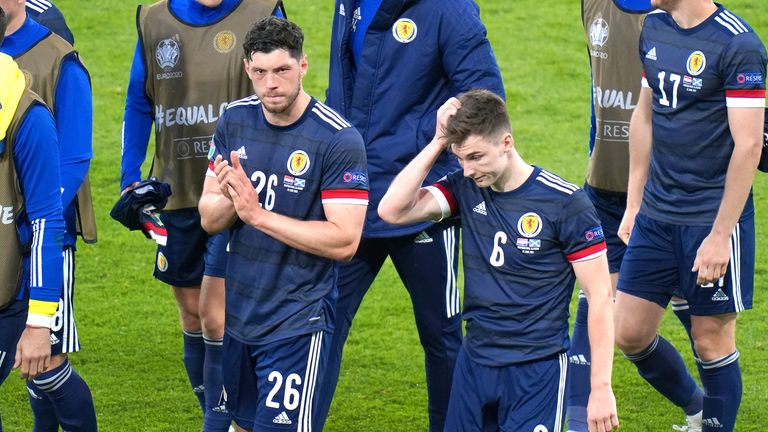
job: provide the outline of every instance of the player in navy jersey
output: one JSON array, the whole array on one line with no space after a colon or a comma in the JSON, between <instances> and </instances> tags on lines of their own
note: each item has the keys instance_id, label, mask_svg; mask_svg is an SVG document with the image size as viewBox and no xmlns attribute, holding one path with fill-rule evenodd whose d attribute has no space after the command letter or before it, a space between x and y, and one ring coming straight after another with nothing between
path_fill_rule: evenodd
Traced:
<instances>
[{"instance_id":1,"label":"player in navy jersey","mask_svg":"<svg viewBox=\"0 0 768 432\"><path fill-rule=\"evenodd\" d=\"M257 21L246 36L244 66L257 95L230 103L217 125L210 155L211 161L199 207L203 226L209 233L231 230L229 262L226 273L226 311L223 367L227 409L240 429L264 431L320 431L325 418L317 408L315 389L318 378L324 375L337 298L337 262L351 259L359 243L368 200L366 161L362 137L344 118L303 91L302 80L307 70L301 28L283 18L270 17Z\"/></svg>"},{"instance_id":2,"label":"player in navy jersey","mask_svg":"<svg viewBox=\"0 0 768 432\"><path fill-rule=\"evenodd\" d=\"M613 309L604 235L595 211L586 194L576 186L543 169L525 164L515 149L505 105L500 98L487 90L474 90L446 102L437 113L438 125L435 138L395 179L378 207L379 215L389 223L402 224L460 216L462 225L465 286L464 315L467 333L456 363L445 431L563 431L568 339L568 307L577 277L590 302L589 327L592 352L591 393L588 408L589 431L612 430L619 425L611 385L613 341ZM463 167L429 187L420 187L433 164L448 147Z\"/></svg>"},{"instance_id":3,"label":"player in navy jersey","mask_svg":"<svg viewBox=\"0 0 768 432\"><path fill-rule=\"evenodd\" d=\"M69 28L63 15L59 9L53 4L46 0L26 0L25 3L27 12L30 17L42 25L58 35L72 45L74 45L74 36Z\"/></svg>"},{"instance_id":4,"label":"player in navy jersey","mask_svg":"<svg viewBox=\"0 0 768 432\"><path fill-rule=\"evenodd\" d=\"M702 431L733 431L743 391L735 337L736 314L752 307L754 267L754 210L750 188L760 156L764 116L766 57L765 47L748 24L727 9L708 0L666 0L642 1L616 0L625 9L661 8L661 12L648 14L640 37L640 55L644 71L642 91L630 125L630 172L627 209L618 234L629 243L620 272L617 299L617 344L646 380L671 401L687 411L697 396L696 384L685 368L679 353L657 334L660 320L672 293L679 289L687 299L692 317L692 332L704 389Z\"/></svg>"},{"instance_id":5,"label":"player in navy jersey","mask_svg":"<svg viewBox=\"0 0 768 432\"><path fill-rule=\"evenodd\" d=\"M55 124L51 113L38 97L26 88L24 75L15 62L7 54L0 54L0 217L0 236L3 246L0 262L0 385L6 379L12 366L19 367L22 378L33 379L48 369L51 359L51 329L52 317L57 309L63 270L62 239L65 230L61 201L61 185ZM0 7L0 44L3 40L7 23L5 11Z\"/></svg>"}]
</instances>

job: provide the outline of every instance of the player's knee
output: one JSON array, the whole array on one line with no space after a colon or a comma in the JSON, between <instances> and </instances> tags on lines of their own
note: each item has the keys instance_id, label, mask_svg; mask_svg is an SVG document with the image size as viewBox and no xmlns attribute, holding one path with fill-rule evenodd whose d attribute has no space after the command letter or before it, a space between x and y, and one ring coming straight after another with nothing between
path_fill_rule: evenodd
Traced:
<instances>
[{"instance_id":1,"label":"player's knee","mask_svg":"<svg viewBox=\"0 0 768 432\"><path fill-rule=\"evenodd\" d=\"M199 321L204 335L208 338L215 339L219 339L223 338L224 328L224 310L210 310L210 308L204 308L200 310Z\"/></svg>"},{"instance_id":2,"label":"player's knee","mask_svg":"<svg viewBox=\"0 0 768 432\"><path fill-rule=\"evenodd\" d=\"M615 342L619 349L625 354L635 354L641 352L651 344L655 336L655 332L652 334L646 334L635 329L634 330L625 326L623 327L617 327L615 333Z\"/></svg>"}]
</instances>

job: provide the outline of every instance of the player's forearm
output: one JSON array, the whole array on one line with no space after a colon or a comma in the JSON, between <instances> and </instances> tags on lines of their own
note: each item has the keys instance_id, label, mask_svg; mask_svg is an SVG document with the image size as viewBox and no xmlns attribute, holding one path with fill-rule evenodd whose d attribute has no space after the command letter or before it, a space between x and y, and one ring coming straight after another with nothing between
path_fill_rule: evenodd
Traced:
<instances>
[{"instance_id":1,"label":"player's forearm","mask_svg":"<svg viewBox=\"0 0 768 432\"><path fill-rule=\"evenodd\" d=\"M761 151L762 142L757 138L753 144L735 147L730 160L727 172L723 197L716 217L712 227L712 233L724 237L730 237L736 224L740 217L750 193Z\"/></svg>"},{"instance_id":2,"label":"player's forearm","mask_svg":"<svg viewBox=\"0 0 768 432\"><path fill-rule=\"evenodd\" d=\"M608 285L598 290L592 289L588 299L589 304L588 317L588 327L591 355L591 387L595 389L601 387L606 387L610 388L612 371L614 338L613 306L612 289L607 278Z\"/></svg>"},{"instance_id":3,"label":"player's forearm","mask_svg":"<svg viewBox=\"0 0 768 432\"><path fill-rule=\"evenodd\" d=\"M397 175L380 202L378 208L378 214L384 221L394 224L403 224L425 220L430 220L439 215L432 215L419 210L418 206L421 186L429 172L444 149L443 144L433 140Z\"/></svg>"},{"instance_id":4,"label":"player's forearm","mask_svg":"<svg viewBox=\"0 0 768 432\"><path fill-rule=\"evenodd\" d=\"M338 261L348 261L354 256L360 240L366 207L362 206L350 206L349 211L353 216L353 222L348 224L335 223L331 221L305 221L296 219L270 211L263 210L259 212L259 216L248 223L257 229L293 248L312 254Z\"/></svg>"},{"instance_id":5,"label":"player's forearm","mask_svg":"<svg viewBox=\"0 0 768 432\"><path fill-rule=\"evenodd\" d=\"M637 210L639 209L642 202L643 192L644 187L647 180L650 162L652 146L652 128L651 119L648 113L642 113L636 110L633 114L630 124L629 155L630 155L628 189L627 204L627 208Z\"/></svg>"},{"instance_id":6,"label":"player's forearm","mask_svg":"<svg viewBox=\"0 0 768 432\"><path fill-rule=\"evenodd\" d=\"M221 232L230 228L238 218L232 201L220 194L213 193L204 191L198 204L198 209L201 219L201 225L204 230L210 234L215 234Z\"/></svg>"}]
</instances>

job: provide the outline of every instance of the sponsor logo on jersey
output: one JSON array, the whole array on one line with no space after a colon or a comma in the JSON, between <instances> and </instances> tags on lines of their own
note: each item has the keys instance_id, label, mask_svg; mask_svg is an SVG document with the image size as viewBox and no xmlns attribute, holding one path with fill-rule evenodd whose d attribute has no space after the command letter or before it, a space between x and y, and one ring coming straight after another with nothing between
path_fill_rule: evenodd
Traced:
<instances>
[{"instance_id":1,"label":"sponsor logo on jersey","mask_svg":"<svg viewBox=\"0 0 768 432\"><path fill-rule=\"evenodd\" d=\"M273 419L273 423L278 424L288 425L292 424L292 422L285 411L283 411Z\"/></svg>"},{"instance_id":2,"label":"sponsor logo on jersey","mask_svg":"<svg viewBox=\"0 0 768 432\"><path fill-rule=\"evenodd\" d=\"M165 256L162 252L158 252L157 261L157 267L160 272L164 272L167 271L168 267L168 262Z\"/></svg>"},{"instance_id":3,"label":"sponsor logo on jersey","mask_svg":"<svg viewBox=\"0 0 768 432\"><path fill-rule=\"evenodd\" d=\"M393 26L392 31L394 38L399 42L406 44L412 42L416 38L418 29L416 23L410 19L406 18L402 18L397 20Z\"/></svg>"},{"instance_id":4,"label":"sponsor logo on jersey","mask_svg":"<svg viewBox=\"0 0 768 432\"><path fill-rule=\"evenodd\" d=\"M741 73L737 74L737 82L741 84L763 84L763 77L762 73L756 72L758 73Z\"/></svg>"},{"instance_id":5,"label":"sponsor logo on jersey","mask_svg":"<svg viewBox=\"0 0 768 432\"><path fill-rule=\"evenodd\" d=\"M604 47L608 40L609 36L609 25L602 17L602 15L598 15L592 22L589 29L589 37L591 45L593 49L589 51L592 56L603 59L607 59L609 55L605 52L599 50Z\"/></svg>"},{"instance_id":6,"label":"sponsor logo on jersey","mask_svg":"<svg viewBox=\"0 0 768 432\"><path fill-rule=\"evenodd\" d=\"M215 153L215 137L212 137L207 157L209 160L212 159Z\"/></svg>"},{"instance_id":7,"label":"sponsor logo on jersey","mask_svg":"<svg viewBox=\"0 0 768 432\"><path fill-rule=\"evenodd\" d=\"M165 108L162 104L155 106L155 122L158 133L166 127L179 126L192 126L200 124L210 124L216 122L227 107L227 103L223 102L217 108L214 104Z\"/></svg>"},{"instance_id":8,"label":"sponsor logo on jersey","mask_svg":"<svg viewBox=\"0 0 768 432\"><path fill-rule=\"evenodd\" d=\"M486 206L485 201L482 201L481 203L477 205L473 208L473 212L486 216L487 216L487 210Z\"/></svg>"},{"instance_id":9,"label":"sponsor logo on jersey","mask_svg":"<svg viewBox=\"0 0 768 432\"><path fill-rule=\"evenodd\" d=\"M14 216L13 207L11 206L0 205L0 223L5 225L9 225L14 223Z\"/></svg>"},{"instance_id":10,"label":"sponsor logo on jersey","mask_svg":"<svg viewBox=\"0 0 768 432\"><path fill-rule=\"evenodd\" d=\"M434 239L430 237L426 232L427 231L422 231L415 237L413 242L417 244L421 244L432 243Z\"/></svg>"},{"instance_id":11,"label":"sponsor logo on jersey","mask_svg":"<svg viewBox=\"0 0 768 432\"><path fill-rule=\"evenodd\" d=\"M652 47L650 51L648 51L645 57L647 59L655 61L657 60L656 47L654 47L656 46Z\"/></svg>"},{"instance_id":12,"label":"sponsor logo on jersey","mask_svg":"<svg viewBox=\"0 0 768 432\"><path fill-rule=\"evenodd\" d=\"M704 70L706 66L706 59L702 51L696 51L691 53L687 60L686 65L687 71L693 76L697 76L701 74Z\"/></svg>"},{"instance_id":13,"label":"sponsor logo on jersey","mask_svg":"<svg viewBox=\"0 0 768 432\"><path fill-rule=\"evenodd\" d=\"M528 212L521 216L518 221L517 225L517 229L520 234L525 237L530 238L537 236L541 232L542 228L542 221L540 217L537 213L532 212Z\"/></svg>"},{"instance_id":14,"label":"sponsor logo on jersey","mask_svg":"<svg viewBox=\"0 0 768 432\"><path fill-rule=\"evenodd\" d=\"M302 150L295 150L289 157L287 163L287 168L289 172L295 176L301 175L307 172L310 166L310 160L306 152Z\"/></svg>"},{"instance_id":15,"label":"sponsor logo on jersey","mask_svg":"<svg viewBox=\"0 0 768 432\"><path fill-rule=\"evenodd\" d=\"M585 231L584 236L587 241L600 240L604 238L604 232L602 226L597 226L589 229Z\"/></svg>"},{"instance_id":16,"label":"sponsor logo on jersey","mask_svg":"<svg viewBox=\"0 0 768 432\"><path fill-rule=\"evenodd\" d=\"M306 179L296 178L292 176L285 175L283 181L283 186L289 190L287 191L296 193L304 189L306 183Z\"/></svg>"},{"instance_id":17,"label":"sponsor logo on jersey","mask_svg":"<svg viewBox=\"0 0 768 432\"><path fill-rule=\"evenodd\" d=\"M248 159L245 147L243 146L241 146L236 152L237 155L239 159L243 160L247 160Z\"/></svg>"},{"instance_id":18,"label":"sponsor logo on jersey","mask_svg":"<svg viewBox=\"0 0 768 432\"><path fill-rule=\"evenodd\" d=\"M179 78L183 76L182 71L171 71L178 63L180 56L180 46L178 42L178 35L175 35L174 37L162 40L158 44L155 51L155 59L157 63L164 72L156 74L156 79L161 80L166 79Z\"/></svg>"},{"instance_id":19,"label":"sponsor logo on jersey","mask_svg":"<svg viewBox=\"0 0 768 432\"><path fill-rule=\"evenodd\" d=\"M688 75L684 75L683 80L683 87L687 89L692 92L694 92L701 89L703 85L703 80L700 78L695 78Z\"/></svg>"},{"instance_id":20,"label":"sponsor logo on jersey","mask_svg":"<svg viewBox=\"0 0 768 432\"><path fill-rule=\"evenodd\" d=\"M353 171L350 171L343 173L342 178L345 183L356 183L362 185L366 185L368 180L366 174L361 172Z\"/></svg>"},{"instance_id":21,"label":"sponsor logo on jersey","mask_svg":"<svg viewBox=\"0 0 768 432\"><path fill-rule=\"evenodd\" d=\"M711 298L712 301L722 302L723 301L727 301L730 299L729 298L720 287Z\"/></svg>"},{"instance_id":22,"label":"sponsor logo on jersey","mask_svg":"<svg viewBox=\"0 0 768 432\"><path fill-rule=\"evenodd\" d=\"M236 36L233 32L228 30L224 30L216 34L213 44L216 51L220 53L227 53L232 50L236 43Z\"/></svg>"},{"instance_id":23,"label":"sponsor logo on jersey","mask_svg":"<svg viewBox=\"0 0 768 432\"><path fill-rule=\"evenodd\" d=\"M569 357L569 363L577 365L585 366L589 366L591 364L582 353L577 355L574 355Z\"/></svg>"}]
</instances>

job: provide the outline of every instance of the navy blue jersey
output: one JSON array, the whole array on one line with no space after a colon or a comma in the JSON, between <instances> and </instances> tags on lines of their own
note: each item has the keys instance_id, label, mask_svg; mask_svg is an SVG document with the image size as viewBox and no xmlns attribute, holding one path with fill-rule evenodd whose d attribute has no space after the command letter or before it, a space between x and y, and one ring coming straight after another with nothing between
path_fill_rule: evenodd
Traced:
<instances>
[{"instance_id":1,"label":"navy blue jersey","mask_svg":"<svg viewBox=\"0 0 768 432\"><path fill-rule=\"evenodd\" d=\"M594 208L582 189L541 168L536 168L524 184L512 191L499 193L487 188L480 188L458 170L429 188L443 209L443 216L460 215L463 229L462 241L465 295L463 317L467 322L464 346L471 359L483 365L498 367L542 358L568 350L568 309L575 281L571 263L596 257L606 251L603 232Z\"/></svg>"},{"instance_id":2,"label":"navy blue jersey","mask_svg":"<svg viewBox=\"0 0 768 432\"><path fill-rule=\"evenodd\" d=\"M325 220L323 204L334 203L368 205L368 184L364 145L360 134L342 117L314 98L298 121L284 128L272 125L265 120L260 100L255 96L230 103L218 123L211 152L211 162L220 154L229 161L230 151L236 151L244 169L258 193L263 208L300 220ZM244 343L259 344L318 331L331 331L337 294L336 286L337 264L332 260L295 249L242 222L237 222L232 230L226 280L226 332Z\"/></svg>"},{"instance_id":3,"label":"navy blue jersey","mask_svg":"<svg viewBox=\"0 0 768 432\"><path fill-rule=\"evenodd\" d=\"M644 69L643 85L651 88L653 95L653 113L652 120L653 144L649 175L645 187L641 212L655 219L673 224L708 225L713 223L723 195L726 174L734 143L728 123L728 107L764 108L765 99L766 52L762 43L748 24L720 5L715 13L697 26L689 29L681 29L668 13L658 12L647 15L640 40L640 54ZM751 195L743 211L745 217L753 213Z\"/></svg>"}]
</instances>

